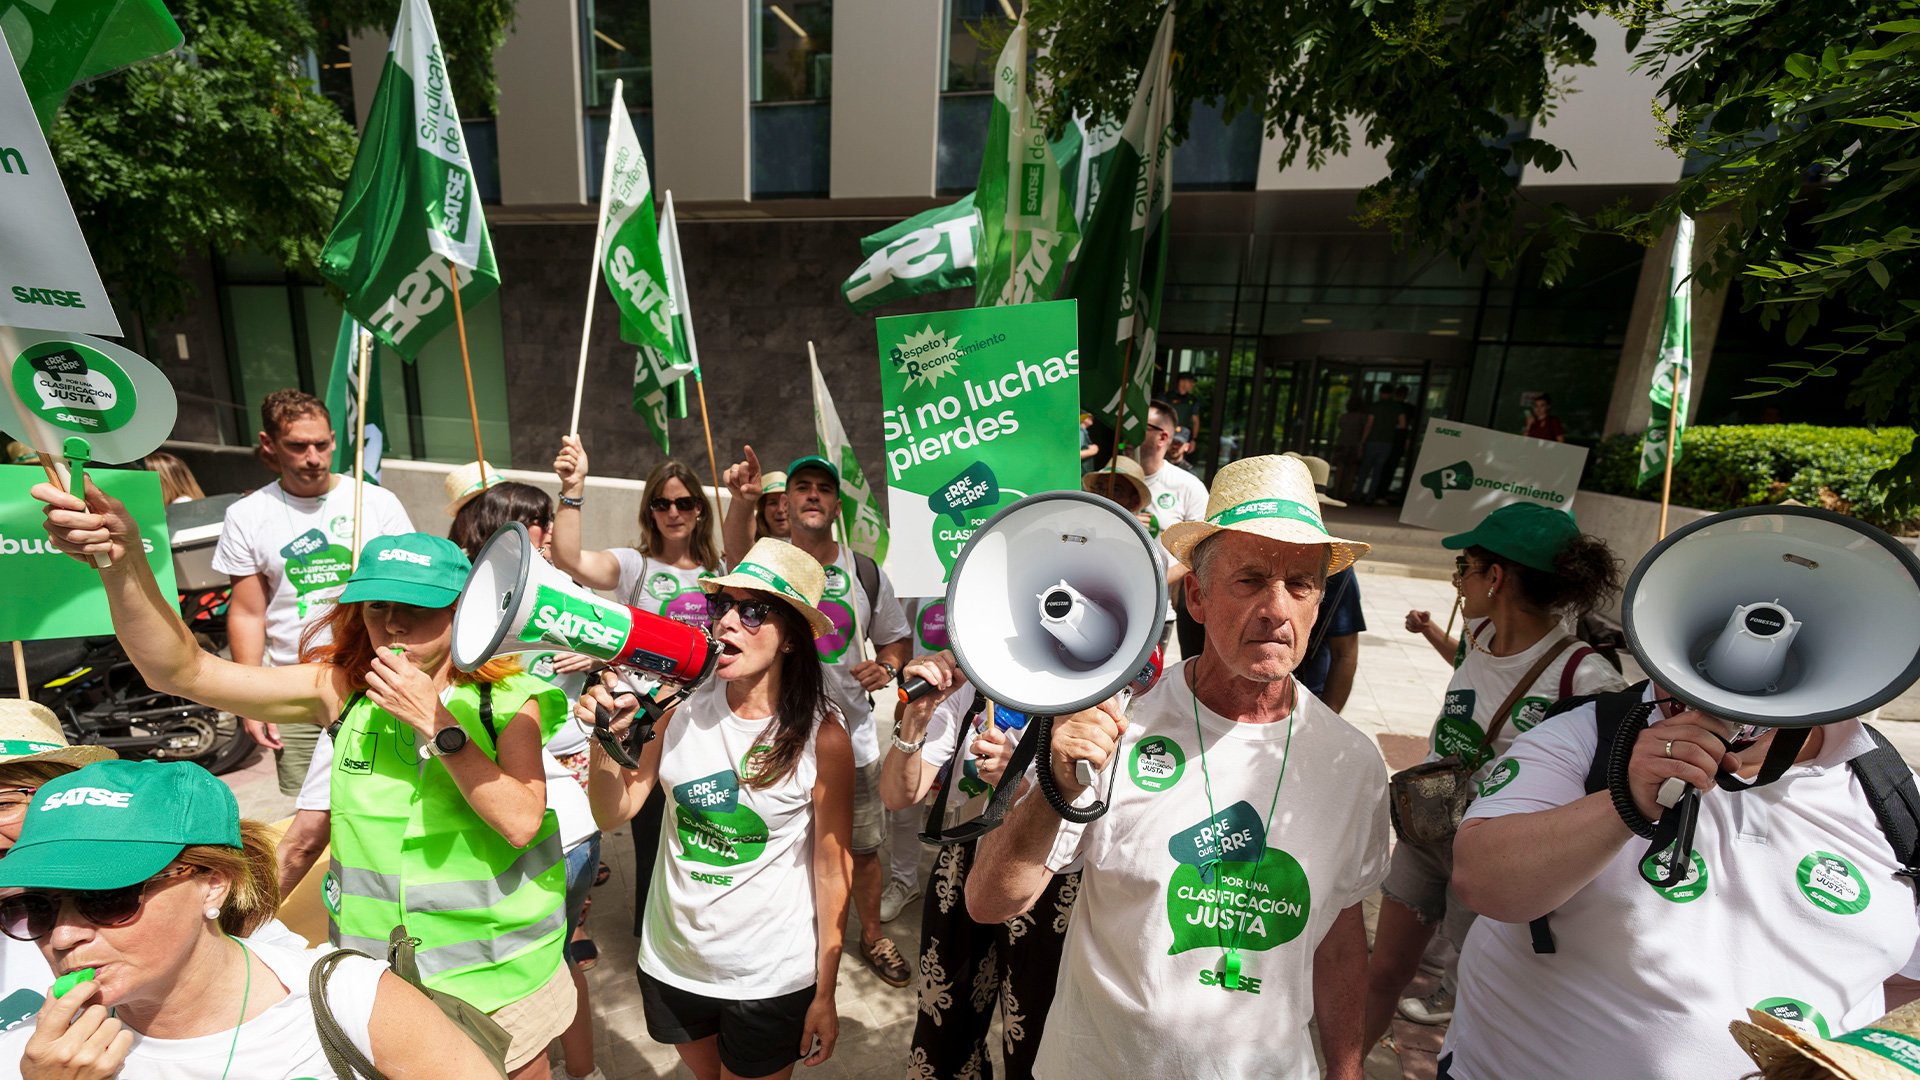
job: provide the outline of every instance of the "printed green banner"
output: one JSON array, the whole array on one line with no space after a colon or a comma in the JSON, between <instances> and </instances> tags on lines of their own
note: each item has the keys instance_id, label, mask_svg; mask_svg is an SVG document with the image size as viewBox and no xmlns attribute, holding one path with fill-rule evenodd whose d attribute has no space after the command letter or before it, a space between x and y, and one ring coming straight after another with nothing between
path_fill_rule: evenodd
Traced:
<instances>
[{"instance_id":1,"label":"printed green banner","mask_svg":"<svg viewBox=\"0 0 1920 1080\"><path fill-rule=\"evenodd\" d=\"M880 512L877 496L859 465L818 366L817 359L810 359L817 447L818 454L838 467L840 475L841 522L845 541L857 551L882 564L887 560L890 541L888 524Z\"/></svg>"},{"instance_id":2,"label":"printed green banner","mask_svg":"<svg viewBox=\"0 0 1920 1080\"><path fill-rule=\"evenodd\" d=\"M329 377L325 403L334 423L335 445L332 462L333 472L350 475L354 472L353 452L356 441L360 396L359 373L360 351L363 345L371 350L368 362L367 408L364 446L365 478L375 484L380 484L380 468L383 457L386 424L379 349L368 333L347 315L343 314Z\"/></svg>"},{"instance_id":3,"label":"printed green banner","mask_svg":"<svg viewBox=\"0 0 1920 1080\"><path fill-rule=\"evenodd\" d=\"M1643 439L1638 481L1642 484L1665 472L1668 453L1668 425L1670 416L1678 415L1673 430L1672 460L1678 462L1690 399L1692 330L1691 319L1691 257L1694 235L1694 221L1684 214L1677 223L1667 282L1668 292L1659 357L1648 389L1652 407ZM1679 376L1677 407L1674 399L1674 377L1677 369Z\"/></svg>"},{"instance_id":4,"label":"printed green banner","mask_svg":"<svg viewBox=\"0 0 1920 1080\"><path fill-rule=\"evenodd\" d=\"M671 456L667 420L689 417L686 375L699 379L698 349L694 338L687 289L672 198L668 192L658 232L658 251L667 290L667 312L672 333L670 347L663 349L641 344L636 359L632 400L634 410L641 414L662 453Z\"/></svg>"},{"instance_id":5,"label":"printed green banner","mask_svg":"<svg viewBox=\"0 0 1920 1080\"><path fill-rule=\"evenodd\" d=\"M1079 357L1075 302L1056 301L881 318L877 321L891 525L896 541L890 572L900 596L943 596L954 559L974 530L997 511L1031 493L1079 487Z\"/></svg>"},{"instance_id":6,"label":"printed green banner","mask_svg":"<svg viewBox=\"0 0 1920 1080\"><path fill-rule=\"evenodd\" d=\"M29 496L31 486L45 481L46 473L38 466L0 465L0 581L5 581L5 602L0 604L0 641L111 635L114 630L97 570L58 551L46 540L44 506ZM158 475L147 471L101 468L88 470L86 475L108 494L122 500L141 527L143 548L164 596L173 596L176 589L164 506L161 500Z\"/></svg>"},{"instance_id":7,"label":"printed green banner","mask_svg":"<svg viewBox=\"0 0 1920 1080\"><path fill-rule=\"evenodd\" d=\"M979 224L973 192L952 204L931 209L861 240L863 261L841 288L846 305L857 315L883 304L925 293L975 285Z\"/></svg>"},{"instance_id":8,"label":"printed green banner","mask_svg":"<svg viewBox=\"0 0 1920 1080\"><path fill-rule=\"evenodd\" d=\"M4 33L42 131L49 131L58 109L73 86L170 51L182 45L183 34L160 0L0 0L0 32Z\"/></svg>"},{"instance_id":9,"label":"printed green banner","mask_svg":"<svg viewBox=\"0 0 1920 1080\"><path fill-rule=\"evenodd\" d=\"M1027 27L1023 19L1016 25L997 61L987 142L977 185L981 238L976 305L1025 304L1054 298L1066 271L1067 257L1078 244L1079 230L1071 197L1063 189L1062 170L1035 116L1027 85Z\"/></svg>"},{"instance_id":10,"label":"printed green banner","mask_svg":"<svg viewBox=\"0 0 1920 1080\"><path fill-rule=\"evenodd\" d=\"M346 311L410 363L430 340L455 323L450 263L460 266L460 302L469 311L498 288L499 278L456 105L452 97L443 54L426 0L404 0L350 176L322 256L320 274L346 292Z\"/></svg>"},{"instance_id":11,"label":"printed green banner","mask_svg":"<svg viewBox=\"0 0 1920 1080\"><path fill-rule=\"evenodd\" d=\"M602 273L621 314L622 340L663 350L673 348L672 305L654 210L648 166L623 99L623 82L617 81L612 105L601 192Z\"/></svg>"}]
</instances>

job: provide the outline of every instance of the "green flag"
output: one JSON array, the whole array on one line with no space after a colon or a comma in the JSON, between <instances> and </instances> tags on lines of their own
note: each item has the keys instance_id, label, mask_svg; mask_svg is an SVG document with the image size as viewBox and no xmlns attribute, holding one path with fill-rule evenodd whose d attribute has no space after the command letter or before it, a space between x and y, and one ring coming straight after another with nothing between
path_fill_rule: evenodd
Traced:
<instances>
[{"instance_id":1,"label":"green flag","mask_svg":"<svg viewBox=\"0 0 1920 1080\"><path fill-rule=\"evenodd\" d=\"M366 480L379 484L385 437L385 419L378 349L367 332L347 315L342 317L324 402L334 423L335 445L331 470L341 474L352 474L360 394L359 383L360 350L364 346L372 351L369 357L364 458Z\"/></svg>"},{"instance_id":2,"label":"green flag","mask_svg":"<svg viewBox=\"0 0 1920 1080\"><path fill-rule=\"evenodd\" d=\"M1144 432L1170 226L1171 150L1168 120L1171 101L1169 85L1173 14L1171 8L1163 19L1124 124L1089 134L1086 150L1092 172L1092 210L1063 297L1078 300L1082 408L1108 427L1115 426L1125 388L1124 428L1119 437L1128 446L1138 445Z\"/></svg>"},{"instance_id":3,"label":"green flag","mask_svg":"<svg viewBox=\"0 0 1920 1080\"><path fill-rule=\"evenodd\" d=\"M863 262L842 286L843 299L854 314L862 314L880 305L911 296L974 285L979 228L973 192L953 203L924 212L861 240Z\"/></svg>"},{"instance_id":4,"label":"green flag","mask_svg":"<svg viewBox=\"0 0 1920 1080\"><path fill-rule=\"evenodd\" d=\"M839 491L843 536L850 546L880 563L885 563L889 544L888 527L879 507L876 495L856 460L850 441L845 432L815 358L810 358L817 447L819 455L835 465L840 472Z\"/></svg>"},{"instance_id":5,"label":"green flag","mask_svg":"<svg viewBox=\"0 0 1920 1080\"><path fill-rule=\"evenodd\" d=\"M380 80L338 213L322 254L321 275L345 291L347 313L410 362L428 342L455 323L449 262L459 266L461 304L470 309L498 289L499 279L457 108L452 98L443 56L426 0L404 0Z\"/></svg>"},{"instance_id":6,"label":"green flag","mask_svg":"<svg viewBox=\"0 0 1920 1080\"><path fill-rule=\"evenodd\" d=\"M1061 169L1036 118L1027 90L1026 25L1023 19L1015 27L997 62L987 142L976 192L982 238L975 306L1006 305L1053 299L1065 272L1068 256L1080 239L1071 197L1063 190Z\"/></svg>"},{"instance_id":7,"label":"green flag","mask_svg":"<svg viewBox=\"0 0 1920 1080\"><path fill-rule=\"evenodd\" d=\"M1672 460L1678 462L1690 396L1692 328L1691 323L1691 254L1694 236L1694 221L1684 214L1677 223L1669 269L1667 299L1659 357L1648 389L1652 407L1643 439L1639 475L1641 485L1666 470L1669 449L1667 445L1669 417L1674 418ZM1674 400L1674 381L1676 369L1679 375L1677 404Z\"/></svg>"},{"instance_id":8,"label":"green flag","mask_svg":"<svg viewBox=\"0 0 1920 1080\"><path fill-rule=\"evenodd\" d=\"M160 0L0 0L0 30L7 40L42 131L49 131L58 109L72 86L167 52L183 44L183 34Z\"/></svg>"},{"instance_id":9,"label":"green flag","mask_svg":"<svg viewBox=\"0 0 1920 1080\"><path fill-rule=\"evenodd\" d=\"M661 266L662 282L666 292L665 308L672 341L667 350L641 344L637 355L632 399L635 411L640 413L664 454L670 454L666 420L683 419L689 415L685 375L699 376L697 345L693 333L682 258L677 236L677 225L670 191L667 195L657 235L656 256Z\"/></svg>"},{"instance_id":10,"label":"green flag","mask_svg":"<svg viewBox=\"0 0 1920 1080\"><path fill-rule=\"evenodd\" d=\"M621 339L632 343L662 349L673 349L672 313L654 210L648 166L623 101L623 81L616 81L612 106L601 191L602 272L621 314Z\"/></svg>"}]
</instances>

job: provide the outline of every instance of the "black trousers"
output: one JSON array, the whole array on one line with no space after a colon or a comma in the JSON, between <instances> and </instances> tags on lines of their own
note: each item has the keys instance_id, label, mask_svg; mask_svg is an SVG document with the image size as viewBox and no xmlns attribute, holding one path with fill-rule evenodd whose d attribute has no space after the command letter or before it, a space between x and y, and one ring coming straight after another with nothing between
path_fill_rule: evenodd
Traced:
<instances>
[{"instance_id":1,"label":"black trousers","mask_svg":"<svg viewBox=\"0 0 1920 1080\"><path fill-rule=\"evenodd\" d=\"M924 900L919 974L915 984L920 1006L907 1073L909 1080L993 1079L987 1048L989 1029L997 1010L1005 1030L1003 1051L1008 1080L1029 1080L1053 996L1070 912L1078 892L1080 873L1056 876L1028 914L992 926L973 922L965 910L964 887L974 856L974 843L943 845Z\"/></svg>"}]
</instances>

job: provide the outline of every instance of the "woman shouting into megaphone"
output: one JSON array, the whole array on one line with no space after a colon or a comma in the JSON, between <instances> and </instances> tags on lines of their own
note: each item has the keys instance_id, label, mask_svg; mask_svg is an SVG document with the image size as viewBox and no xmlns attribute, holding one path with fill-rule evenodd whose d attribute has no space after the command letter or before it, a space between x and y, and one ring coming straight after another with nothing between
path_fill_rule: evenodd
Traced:
<instances>
[{"instance_id":1,"label":"woman shouting into megaphone","mask_svg":"<svg viewBox=\"0 0 1920 1080\"><path fill-rule=\"evenodd\" d=\"M721 645L714 678L668 712L631 771L595 744L588 791L599 826L608 831L632 819L656 787L666 791L673 808L663 821L646 904L638 973L649 1035L675 1047L698 1080L789 1075L798 1060L817 1066L832 1056L837 1036L835 990L852 875L851 837L854 770L851 737L826 698L823 669L812 640L834 629L818 608L826 579L819 563L796 546L762 538L729 575L706 580L712 635ZM636 711L634 696L602 684L583 694L576 711L588 723L610 710L613 732L623 739Z\"/></svg>"},{"instance_id":2,"label":"woman shouting into megaphone","mask_svg":"<svg viewBox=\"0 0 1920 1080\"><path fill-rule=\"evenodd\" d=\"M334 865L325 884L333 943L378 957L385 954L390 933L402 924L418 944L419 971L427 986L486 1010L513 1037L504 1061L514 1079L547 1077L545 1049L573 1018L575 993L561 955L565 866L555 816L546 809L541 720L562 721L565 705L561 692L502 659L465 674L451 664L452 611L470 567L451 541L421 533L376 537L365 545L344 593L309 630L331 629L331 644L302 649L303 664L269 668L242 666L203 651L157 584L142 551L138 526L121 503L88 484L86 500L43 483L32 494L47 505L47 529L56 547L79 558L108 552L114 561L100 573L118 637L141 674L155 690L272 723L329 724L336 744L331 784ZM476 1075L430 1070L422 1075Z\"/></svg>"}]
</instances>

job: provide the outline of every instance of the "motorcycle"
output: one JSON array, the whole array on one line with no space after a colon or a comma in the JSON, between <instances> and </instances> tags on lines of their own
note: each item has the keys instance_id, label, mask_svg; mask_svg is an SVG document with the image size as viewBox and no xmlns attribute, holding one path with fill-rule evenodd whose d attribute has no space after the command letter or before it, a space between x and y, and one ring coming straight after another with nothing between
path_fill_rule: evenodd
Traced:
<instances>
[{"instance_id":1,"label":"motorcycle","mask_svg":"<svg viewBox=\"0 0 1920 1080\"><path fill-rule=\"evenodd\" d=\"M116 637L102 636L24 642L29 696L54 711L71 743L105 745L124 758L194 761L217 775L233 770L245 761L255 746L237 715L153 690L129 660ZM228 655L226 622L227 578L211 571L210 562L227 506L239 498L228 494L168 507L169 530L182 615L201 647L222 657ZM11 664L0 665L0 694L17 695L17 680Z\"/></svg>"}]
</instances>

